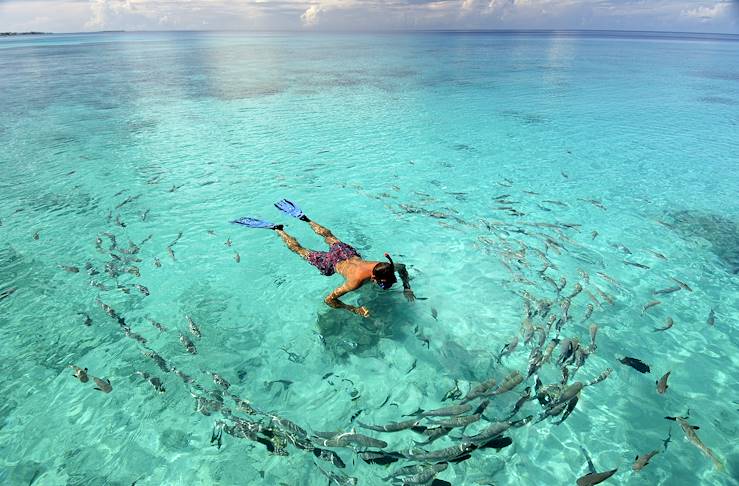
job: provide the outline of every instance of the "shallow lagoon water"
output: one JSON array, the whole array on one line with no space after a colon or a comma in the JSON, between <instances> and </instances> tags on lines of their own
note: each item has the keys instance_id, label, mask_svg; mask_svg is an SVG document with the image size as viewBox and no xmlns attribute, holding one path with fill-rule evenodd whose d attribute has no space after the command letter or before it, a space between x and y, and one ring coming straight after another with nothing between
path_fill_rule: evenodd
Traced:
<instances>
[{"instance_id":1,"label":"shallow lagoon water","mask_svg":"<svg viewBox=\"0 0 739 486\"><path fill-rule=\"evenodd\" d=\"M587 471L584 447L599 470L620 468L607 484L734 484L739 473L737 380L739 376L738 186L739 66L734 38L560 33L331 35L179 33L107 34L13 38L0 40L0 89L4 113L0 120L0 289L18 289L0 301L0 392L0 478L4 484L327 484L322 469L377 484L406 460L387 467L363 463L351 449L334 449L347 465L340 470L291 445L286 456L269 453L261 443L224 435L221 449L210 445L211 430L224 414L198 412L191 392L202 394L173 373L163 373L95 302L104 301L169 364L193 377L209 397L216 388L209 373L218 372L232 384L230 390L261 411L288 419L310 431L349 430L358 424L395 422L418 408L436 408L456 380L463 392L486 378L526 370L530 344L495 362L500 349L520 333L525 295L558 301L579 283L586 289L574 299L562 335L588 342L588 325L598 323L597 349L572 379L588 381L610 366L614 371L606 381L585 389L573 414L559 426L551 419L512 430L510 448L480 450L437 475L453 484L571 484ZM385 250L408 265L418 301L409 305L398 288L388 292L367 288L348 300L369 306L368 320L328 309L321 301L342 279L325 277L287 250L272 232L234 227L228 221L246 215L279 221L307 247L322 250L323 243L305 224L279 213L272 204L286 196L366 257L380 260ZM723 460L725 472L718 472L666 417L688 413L702 440ZM106 395L72 378L71 362L111 381L114 390ZM504 417L533 378L490 402L489 417ZM388 450L408 450L423 438L412 432L364 433L388 441ZM138 243L141 262L115 262L105 232L113 233L120 248ZM199 324L198 355L188 354L177 339L187 331L186 314ZM691 287L659 297L661 304L642 312L653 291L675 285L674 277ZM560 296L539 275L544 263L536 248L553 264L544 274L568 280ZM639 474L630 471L634 456L657 448L662 452ZM644 376L616 360L625 355L643 359L653 370ZM167 392L158 394L136 371L160 376ZM551 363L538 372L545 384L560 381L561 374ZM653 382L671 369L668 393L658 396ZM141 270L109 277L105 264ZM540 414L540 405L527 401L518 417ZM675 324L669 331L653 332L670 316ZM590 321L581 322L587 303L596 305ZM453 439L439 439L431 448L453 446ZM168 330L160 333L145 318L160 321ZM712 308L716 324L706 324Z\"/></svg>"}]
</instances>

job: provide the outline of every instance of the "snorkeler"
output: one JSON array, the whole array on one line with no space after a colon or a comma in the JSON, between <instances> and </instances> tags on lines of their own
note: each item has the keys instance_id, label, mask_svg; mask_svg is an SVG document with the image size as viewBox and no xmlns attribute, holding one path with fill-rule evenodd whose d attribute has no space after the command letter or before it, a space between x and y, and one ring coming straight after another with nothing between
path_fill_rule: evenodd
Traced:
<instances>
[{"instance_id":1,"label":"snorkeler","mask_svg":"<svg viewBox=\"0 0 739 486\"><path fill-rule=\"evenodd\" d=\"M315 233L322 237L329 246L329 251L325 252L313 251L302 247L296 239L284 231L283 226L265 221L247 217L241 218L231 222L253 228L273 229L282 239L288 248L317 268L324 276L330 276L337 272L345 278L345 282L326 297L325 303L334 308L342 308L364 317L369 316L369 310L363 306L357 307L341 302L340 297L359 288L369 281L375 282L381 289L388 291L397 280L395 276L396 270L402 281L405 296L410 303L416 299L409 283L409 276L405 264L395 264L389 254L384 253L389 263L363 260L357 251L351 246L341 241L333 235L331 231L309 219L298 206L290 201L284 199L275 204L278 209L309 224Z\"/></svg>"}]
</instances>

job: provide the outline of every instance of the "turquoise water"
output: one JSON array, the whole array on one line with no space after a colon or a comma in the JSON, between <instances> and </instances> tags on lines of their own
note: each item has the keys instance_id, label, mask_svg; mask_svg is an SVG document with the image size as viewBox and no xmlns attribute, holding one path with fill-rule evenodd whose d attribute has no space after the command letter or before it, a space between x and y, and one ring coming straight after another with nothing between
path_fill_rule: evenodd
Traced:
<instances>
[{"instance_id":1,"label":"turquoise water","mask_svg":"<svg viewBox=\"0 0 739 486\"><path fill-rule=\"evenodd\" d=\"M215 424L233 422L228 413L268 425L270 415L288 419L309 432L356 430L389 443L385 450L406 452L425 437L413 432L381 433L361 429L357 422L377 424L407 420L401 415L456 403L440 400L457 382L462 394L485 379L525 371L539 335L526 345L521 331L526 299L552 301L552 314L562 315L561 301L581 285L560 335L589 344L588 326L598 324L597 348L569 380L589 381L610 366L610 378L584 389L572 414L559 426L550 418L509 430L513 444L501 450L480 449L436 476L454 485L572 484L588 471L583 447L599 472L619 467L607 484L654 485L738 484L739 438L739 276L739 44L735 38L561 33L328 35L205 33L110 34L13 38L0 40L0 169L0 290L17 289L0 300L0 481L13 485L326 484L330 473L358 479L358 484L379 484L397 468L420 462L404 458L388 466L365 464L351 447L332 448L347 466L340 469L291 444L275 455L259 442L224 434L220 449L209 442ZM323 250L324 244L305 224L280 213L271 205L284 196L299 203L307 214L372 260L387 252L408 265L417 302L407 304L400 290L363 289L345 301L367 305L372 317L365 319L327 308L321 301L342 279L324 277L287 249L273 232L235 227L228 221L244 215L279 221L308 248ZM719 472L667 417L687 414L698 435L726 467ZM491 400L486 417L505 418L531 379ZM246 416L210 377L218 372L260 413ZM113 390L107 395L72 377L71 363L110 380ZM537 374L545 384L560 382L557 350ZM178 339L188 333L187 315L198 324L203 338L190 337L199 351L189 355ZM189 384L141 354L148 349L194 379ZM652 368L644 375L616 360L623 356L639 358ZM631 471L635 455L660 450L641 473ZM427 447L433 451L459 443L459 429ZM516 335L522 341L499 365L494 358ZM167 391L159 394L137 372L159 376ZM130 328L129 335L95 301L110 305ZM535 399L524 404L516 419L543 412ZM211 399L209 416L198 411L192 393ZM672 370L666 394L656 394L655 380ZM652 291L676 286L675 278L691 287L655 297ZM567 283L559 294L541 274ZM464 430L471 435L488 425L483 421ZM547 317L534 315L533 326L546 325ZM670 316L673 328L654 333ZM161 333L145 317L165 325Z\"/></svg>"}]
</instances>

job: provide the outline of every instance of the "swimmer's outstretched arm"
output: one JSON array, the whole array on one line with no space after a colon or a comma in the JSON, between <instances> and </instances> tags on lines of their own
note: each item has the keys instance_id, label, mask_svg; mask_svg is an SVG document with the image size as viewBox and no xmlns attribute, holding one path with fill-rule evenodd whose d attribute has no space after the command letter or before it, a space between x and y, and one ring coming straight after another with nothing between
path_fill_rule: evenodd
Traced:
<instances>
[{"instance_id":1,"label":"swimmer's outstretched arm","mask_svg":"<svg viewBox=\"0 0 739 486\"><path fill-rule=\"evenodd\" d=\"M415 301L415 296L411 288L409 281L409 275L405 265L401 263L395 264L395 267L397 272L401 279L403 286L404 290L404 294L408 301L411 302Z\"/></svg>"},{"instance_id":2,"label":"swimmer's outstretched arm","mask_svg":"<svg viewBox=\"0 0 739 486\"><path fill-rule=\"evenodd\" d=\"M345 282L343 285L335 289L324 301L328 305L333 308L341 308L364 317L369 316L369 311L364 307L357 307L343 303L338 299L343 295L356 289L360 286Z\"/></svg>"}]
</instances>

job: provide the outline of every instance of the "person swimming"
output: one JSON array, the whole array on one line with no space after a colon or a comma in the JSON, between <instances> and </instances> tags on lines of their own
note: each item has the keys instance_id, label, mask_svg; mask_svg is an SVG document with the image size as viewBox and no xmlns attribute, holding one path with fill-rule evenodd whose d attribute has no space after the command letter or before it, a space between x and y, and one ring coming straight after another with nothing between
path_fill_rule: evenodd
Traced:
<instances>
[{"instance_id":1,"label":"person swimming","mask_svg":"<svg viewBox=\"0 0 739 486\"><path fill-rule=\"evenodd\" d=\"M334 308L344 309L364 317L369 317L369 311L365 306L358 307L343 303L340 297L361 287L370 281L376 283L382 290L388 290L397 282L396 271L401 278L405 296L410 303L416 299L409 283L409 276L405 265L400 263L396 264L388 253L383 254L389 262L371 261L362 259L361 255L350 245L341 241L333 235L331 231L308 218L298 206L287 199L283 199L274 205L281 211L302 221L307 222L316 234L323 237L329 248L327 252L309 250L300 245L296 238L284 231L283 225L247 217L241 218L231 222L252 228L261 228L274 230L285 243L288 248L317 268L322 275L329 276L339 273L345 278L344 283L332 291L324 300L326 304Z\"/></svg>"}]
</instances>

